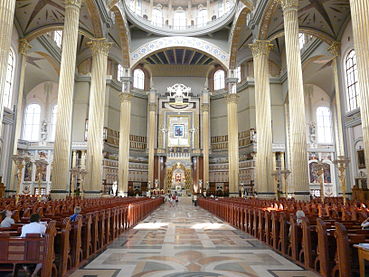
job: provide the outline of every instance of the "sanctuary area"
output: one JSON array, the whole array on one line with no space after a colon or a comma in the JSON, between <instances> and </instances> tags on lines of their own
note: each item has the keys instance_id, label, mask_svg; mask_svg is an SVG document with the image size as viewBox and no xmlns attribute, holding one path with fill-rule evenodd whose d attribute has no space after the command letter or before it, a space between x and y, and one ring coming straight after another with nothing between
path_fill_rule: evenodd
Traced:
<instances>
[{"instance_id":1,"label":"sanctuary area","mask_svg":"<svg viewBox=\"0 0 369 277\"><path fill-rule=\"evenodd\" d=\"M208 277L212 276L287 277L363 277L369 274L369 201L368 175L369 157L369 0L0 0L0 276L84 277Z\"/></svg>"}]
</instances>

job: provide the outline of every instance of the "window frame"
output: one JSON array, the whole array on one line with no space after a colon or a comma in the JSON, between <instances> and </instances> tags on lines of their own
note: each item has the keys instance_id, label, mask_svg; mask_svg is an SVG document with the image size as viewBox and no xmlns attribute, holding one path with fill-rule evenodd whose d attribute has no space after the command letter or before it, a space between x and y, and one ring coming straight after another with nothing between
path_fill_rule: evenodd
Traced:
<instances>
[{"instance_id":1,"label":"window frame","mask_svg":"<svg viewBox=\"0 0 369 277\"><path fill-rule=\"evenodd\" d=\"M333 136L333 130L332 113L330 108L326 106L320 106L316 108L316 112L315 114L316 118L317 138L317 142L318 144L331 145L333 144L334 137Z\"/></svg>"},{"instance_id":2,"label":"window frame","mask_svg":"<svg viewBox=\"0 0 369 277\"><path fill-rule=\"evenodd\" d=\"M145 88L145 72L140 68L136 68L133 73L133 87L136 89L144 90Z\"/></svg>"},{"instance_id":3,"label":"window frame","mask_svg":"<svg viewBox=\"0 0 369 277\"><path fill-rule=\"evenodd\" d=\"M215 71L213 76L214 84L213 82L214 90L215 91L216 91L220 90L225 89L225 71L223 69L219 69ZM218 76L220 73L221 71L222 73L219 78Z\"/></svg>"},{"instance_id":4,"label":"window frame","mask_svg":"<svg viewBox=\"0 0 369 277\"><path fill-rule=\"evenodd\" d=\"M41 117L42 109L40 104L38 103L29 103L25 108L24 117L23 128L22 139L25 140L33 142L40 141L40 137ZM28 124L27 111L31 106L37 106L39 110L38 109L38 113L33 112L31 115L33 116ZM38 118L36 117L35 119L35 115L39 117ZM30 137L28 134L31 133Z\"/></svg>"},{"instance_id":5,"label":"window frame","mask_svg":"<svg viewBox=\"0 0 369 277\"><path fill-rule=\"evenodd\" d=\"M14 84L15 75L16 63L16 58L15 53L12 47L9 50L7 68L5 84L4 90L3 101L3 105L5 108L12 109L13 96Z\"/></svg>"},{"instance_id":6,"label":"window frame","mask_svg":"<svg viewBox=\"0 0 369 277\"><path fill-rule=\"evenodd\" d=\"M346 104L346 112L349 113L358 109L359 109L359 96L360 90L358 80L357 58L355 49L350 49L346 55L344 59L344 72L345 76ZM352 63L348 66L349 61Z\"/></svg>"}]
</instances>

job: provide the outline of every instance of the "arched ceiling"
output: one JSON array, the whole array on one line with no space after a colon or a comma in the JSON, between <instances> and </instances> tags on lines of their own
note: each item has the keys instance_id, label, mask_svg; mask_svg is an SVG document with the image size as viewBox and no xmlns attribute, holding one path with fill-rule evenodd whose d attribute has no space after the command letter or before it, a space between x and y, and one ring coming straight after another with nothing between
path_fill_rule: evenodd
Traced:
<instances>
[{"instance_id":1,"label":"arched ceiling","mask_svg":"<svg viewBox=\"0 0 369 277\"><path fill-rule=\"evenodd\" d=\"M189 49L169 49L164 51L160 51L146 58L145 61L150 64L174 65L209 65L213 63L214 59L210 57L203 53Z\"/></svg>"},{"instance_id":2,"label":"arched ceiling","mask_svg":"<svg viewBox=\"0 0 369 277\"><path fill-rule=\"evenodd\" d=\"M299 25L301 29L311 30L317 37L321 37L320 34L330 37L334 40L338 38L350 14L349 0L299 0ZM259 39L268 39L283 31L283 14L281 6L275 1L268 1L260 27Z\"/></svg>"},{"instance_id":3,"label":"arched ceiling","mask_svg":"<svg viewBox=\"0 0 369 277\"><path fill-rule=\"evenodd\" d=\"M50 26L51 27L56 25L63 26L64 22L65 8L65 0L17 0L15 17L24 36L46 26ZM92 33L96 37L102 37L102 29L98 11L93 0L82 1L82 5L80 13L80 28Z\"/></svg>"}]
</instances>

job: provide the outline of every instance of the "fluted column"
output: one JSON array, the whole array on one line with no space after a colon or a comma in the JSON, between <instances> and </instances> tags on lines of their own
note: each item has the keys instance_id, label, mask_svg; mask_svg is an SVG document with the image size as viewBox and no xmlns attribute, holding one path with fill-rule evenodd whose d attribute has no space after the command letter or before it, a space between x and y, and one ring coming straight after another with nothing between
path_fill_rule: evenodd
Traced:
<instances>
[{"instance_id":1,"label":"fluted column","mask_svg":"<svg viewBox=\"0 0 369 277\"><path fill-rule=\"evenodd\" d=\"M58 94L58 104L56 126L54 149L52 184L51 194L55 197L63 197L69 190L70 176L69 172L70 168L71 148L72 113L73 105L74 82L76 61L78 34L80 8L82 0L65 0L65 12L62 49L59 83Z\"/></svg>"},{"instance_id":2,"label":"fluted column","mask_svg":"<svg viewBox=\"0 0 369 277\"><path fill-rule=\"evenodd\" d=\"M90 94L87 139L87 168L86 185L84 188L84 196L100 196L102 189L102 180L103 170L102 166L103 158L103 140L105 96L106 84L107 60L111 44L104 39L97 39L89 42L88 45L92 52L92 58L91 81Z\"/></svg>"},{"instance_id":3,"label":"fluted column","mask_svg":"<svg viewBox=\"0 0 369 277\"><path fill-rule=\"evenodd\" d=\"M299 42L298 9L299 0L279 0L282 6L284 18L284 23L286 47L286 58L288 78L288 89L290 116L291 170L291 178L295 196L298 199L307 199L310 194L309 190L308 175L307 150L306 139L306 126L304 96L302 72L301 60Z\"/></svg>"},{"instance_id":4,"label":"fluted column","mask_svg":"<svg viewBox=\"0 0 369 277\"><path fill-rule=\"evenodd\" d=\"M273 46L269 41L256 41L255 43L250 45L252 51L254 63L255 95L256 122L257 138L256 170L256 190L259 197L270 197L274 196L275 192L274 184L272 176L273 171L272 164L272 137L271 114L270 88L269 79L269 53Z\"/></svg>"},{"instance_id":5,"label":"fluted column","mask_svg":"<svg viewBox=\"0 0 369 277\"><path fill-rule=\"evenodd\" d=\"M338 57L340 56L341 44L338 42L334 42L328 49L329 52L333 55L332 66L334 78L335 91L336 109L336 118L337 122L336 131L336 155L339 156L345 156L344 146L343 131L341 104L341 98L340 81L338 71Z\"/></svg>"},{"instance_id":6,"label":"fluted column","mask_svg":"<svg viewBox=\"0 0 369 277\"><path fill-rule=\"evenodd\" d=\"M210 108L209 99L209 93L207 89L205 89L204 91L203 89L202 100L201 110L202 114L202 142L203 164L203 182L206 186L209 181L209 150L210 146L209 143L210 139L209 118L209 106Z\"/></svg>"},{"instance_id":7,"label":"fluted column","mask_svg":"<svg viewBox=\"0 0 369 277\"><path fill-rule=\"evenodd\" d=\"M239 150L238 143L239 145L238 136L238 125L237 106L238 96L236 90L237 78L230 78L227 80L229 93L227 96L227 106L228 128L228 160L229 166L229 192L230 196L238 196L239 187Z\"/></svg>"},{"instance_id":8,"label":"fluted column","mask_svg":"<svg viewBox=\"0 0 369 277\"><path fill-rule=\"evenodd\" d=\"M148 134L148 182L150 182L152 188L154 185L154 162L155 148L156 126L156 111L157 107L156 102L156 90L152 89L149 94L149 98L148 109L149 114L148 119L149 119Z\"/></svg>"},{"instance_id":9,"label":"fluted column","mask_svg":"<svg viewBox=\"0 0 369 277\"><path fill-rule=\"evenodd\" d=\"M119 156L118 175L119 195L127 195L128 193L129 164L130 136L131 107L131 95L129 91L131 81L131 77L123 77L122 88L122 92L120 95L121 104L120 115L120 126L119 149Z\"/></svg>"},{"instance_id":10,"label":"fluted column","mask_svg":"<svg viewBox=\"0 0 369 277\"><path fill-rule=\"evenodd\" d=\"M25 73L27 62L27 56L28 52L31 47L27 40L23 39L20 39L19 42L20 66L20 72L19 83L18 96L16 114L16 118L13 147L13 155L17 154L18 141L21 135L22 123L23 102L24 94L23 95L25 77ZM15 164L12 165L11 184L11 190L16 190L16 174L17 168Z\"/></svg>"},{"instance_id":11,"label":"fluted column","mask_svg":"<svg viewBox=\"0 0 369 277\"><path fill-rule=\"evenodd\" d=\"M360 90L359 99L362 127L364 149L365 155L365 164L369 167L369 42L368 38L369 28L369 2L366 0L350 0L351 15L355 49L357 57L358 78L358 82Z\"/></svg>"},{"instance_id":12,"label":"fluted column","mask_svg":"<svg viewBox=\"0 0 369 277\"><path fill-rule=\"evenodd\" d=\"M15 6L15 1L4 0L0 0L0 33L1 37L0 42L0 112L0 134L2 134L2 128L4 100L4 93L6 81L6 76L7 68L8 64L9 52L11 45L12 32L14 20ZM0 155L2 146L0 143Z\"/></svg>"}]
</instances>

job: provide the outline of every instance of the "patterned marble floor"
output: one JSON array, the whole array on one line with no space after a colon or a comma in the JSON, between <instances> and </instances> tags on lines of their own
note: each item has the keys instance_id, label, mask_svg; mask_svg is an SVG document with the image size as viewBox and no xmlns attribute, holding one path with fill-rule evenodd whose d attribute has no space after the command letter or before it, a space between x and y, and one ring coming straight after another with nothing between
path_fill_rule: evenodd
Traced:
<instances>
[{"instance_id":1,"label":"patterned marble floor","mask_svg":"<svg viewBox=\"0 0 369 277\"><path fill-rule=\"evenodd\" d=\"M275 252L254 238L230 226L199 207L192 207L190 198L182 199L176 207L170 207L168 203L164 205L135 227L122 235L116 240L101 254L84 267L74 273L71 277L126 277L130 276L137 277L204 277L217 276L232 277L236 276L263 277L317 277L314 273L304 270Z\"/></svg>"}]
</instances>

